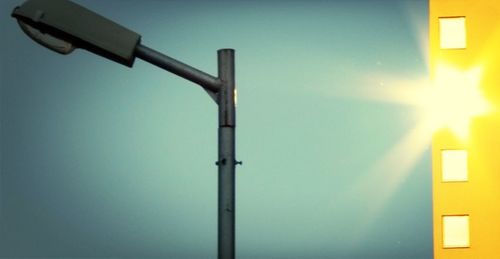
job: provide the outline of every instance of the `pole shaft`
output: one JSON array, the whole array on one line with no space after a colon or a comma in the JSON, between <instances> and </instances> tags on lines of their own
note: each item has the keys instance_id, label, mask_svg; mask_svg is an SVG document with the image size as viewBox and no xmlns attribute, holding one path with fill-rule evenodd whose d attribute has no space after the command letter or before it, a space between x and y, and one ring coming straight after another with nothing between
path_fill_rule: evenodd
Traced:
<instances>
[{"instance_id":1,"label":"pole shaft","mask_svg":"<svg viewBox=\"0 0 500 259\"><path fill-rule=\"evenodd\" d=\"M234 88L235 90L234 50L230 49L222 49L218 51L218 75L221 82L221 87L218 93L219 120L218 165L218 259L233 259L235 256L235 161L235 109Z\"/></svg>"}]
</instances>

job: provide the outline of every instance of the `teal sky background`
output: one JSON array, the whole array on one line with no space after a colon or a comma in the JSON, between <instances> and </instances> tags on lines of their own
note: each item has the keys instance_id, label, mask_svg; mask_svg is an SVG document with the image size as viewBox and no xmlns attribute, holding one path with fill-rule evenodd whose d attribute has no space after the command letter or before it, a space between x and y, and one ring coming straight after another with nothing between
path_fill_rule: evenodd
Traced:
<instances>
[{"instance_id":1,"label":"teal sky background","mask_svg":"<svg viewBox=\"0 0 500 259\"><path fill-rule=\"evenodd\" d=\"M432 211L430 150L426 149L409 170L401 172L402 165L380 163L386 155L418 122L415 110L411 107L353 97L349 94L382 87L381 82L393 78L409 80L428 76L426 60L420 45L419 28L427 32L428 2L423 0L323 1L229 1L81 0L75 1L141 34L143 44L215 75L217 48L236 49L236 80L238 91L237 130L237 158L245 163L237 168L237 258L380 258L417 259L432 258ZM217 106L200 87L138 59L131 69L82 50L63 56L43 48L24 35L9 13L21 0L1 0L0 5L1 152L0 157L0 258L27 257L59 258L80 257L103 258L216 258L217 212ZM402 148L400 156L413 152Z\"/></svg>"}]
</instances>

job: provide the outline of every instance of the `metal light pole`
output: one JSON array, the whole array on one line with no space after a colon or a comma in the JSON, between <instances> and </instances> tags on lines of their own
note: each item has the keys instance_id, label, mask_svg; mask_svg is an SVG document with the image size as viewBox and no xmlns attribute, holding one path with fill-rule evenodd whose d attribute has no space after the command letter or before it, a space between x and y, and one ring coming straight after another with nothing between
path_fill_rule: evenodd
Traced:
<instances>
[{"instance_id":1,"label":"metal light pole","mask_svg":"<svg viewBox=\"0 0 500 259\"><path fill-rule=\"evenodd\" d=\"M242 163L235 160L235 134L236 120L235 97L235 74L234 49L222 49L218 50L218 79L214 77L142 45L138 45L135 52L136 57L155 65L202 86L215 99L218 106L219 127L218 132L218 160L216 164L218 167L218 259L231 259L235 257L235 166Z\"/></svg>"},{"instance_id":2,"label":"metal light pole","mask_svg":"<svg viewBox=\"0 0 500 259\"><path fill-rule=\"evenodd\" d=\"M234 51L229 49L223 49L218 51L218 76L221 81L221 86L218 105L219 109L219 128L218 137L219 141L218 160L218 184L219 188L218 197L218 250L219 258L234 258L235 254L235 164L237 163L235 157L235 129L236 125L235 116L235 90Z\"/></svg>"},{"instance_id":3,"label":"metal light pole","mask_svg":"<svg viewBox=\"0 0 500 259\"><path fill-rule=\"evenodd\" d=\"M76 48L82 48L127 66L132 67L136 57L175 74L199 85L210 95L218 105L219 126L218 131L218 160L216 164L218 168L218 259L233 259L235 255L235 165L242 163L235 160L235 133L236 121L235 98L235 65L233 49L218 49L218 77L213 76L140 44L140 35L121 26L81 6L66 0L29 0L14 9L12 16L17 19L23 31L35 41L48 48L62 54L69 54Z\"/></svg>"}]
</instances>

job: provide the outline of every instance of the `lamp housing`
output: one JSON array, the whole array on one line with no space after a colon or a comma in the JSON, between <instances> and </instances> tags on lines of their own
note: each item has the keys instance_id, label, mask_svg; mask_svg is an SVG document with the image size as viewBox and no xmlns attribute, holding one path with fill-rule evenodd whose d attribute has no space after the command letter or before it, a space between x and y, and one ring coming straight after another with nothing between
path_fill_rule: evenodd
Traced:
<instances>
[{"instance_id":1,"label":"lamp housing","mask_svg":"<svg viewBox=\"0 0 500 259\"><path fill-rule=\"evenodd\" d=\"M22 29L27 35L38 43L50 49L62 54L69 54L75 48L81 48L117 62L127 66L132 67L135 57L135 49L140 43L141 36L134 32L112 21L77 4L67 0L28 0L13 10L12 17L17 19Z\"/></svg>"}]
</instances>

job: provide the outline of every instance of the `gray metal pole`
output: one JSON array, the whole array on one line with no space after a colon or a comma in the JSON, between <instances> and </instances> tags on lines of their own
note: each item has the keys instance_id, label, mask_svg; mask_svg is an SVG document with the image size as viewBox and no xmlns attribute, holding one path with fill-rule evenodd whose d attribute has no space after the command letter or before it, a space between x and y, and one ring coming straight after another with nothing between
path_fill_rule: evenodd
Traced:
<instances>
[{"instance_id":1,"label":"gray metal pole","mask_svg":"<svg viewBox=\"0 0 500 259\"><path fill-rule=\"evenodd\" d=\"M221 87L218 94L219 114L219 129L218 133L219 137L218 148L218 196L218 259L233 259L235 256L235 164L237 163L235 159L235 101L234 97L235 91L234 50L230 49L222 49L218 51L218 77L221 81Z\"/></svg>"},{"instance_id":2,"label":"gray metal pole","mask_svg":"<svg viewBox=\"0 0 500 259\"><path fill-rule=\"evenodd\" d=\"M135 51L137 57L200 85L214 98L216 95L216 100L219 110L218 149L218 257L220 259L235 259L235 165L242 162L237 162L235 158L235 130L236 124L235 117L235 74L234 49L224 49L218 50L218 79L208 74L158 52L140 44Z\"/></svg>"}]
</instances>

